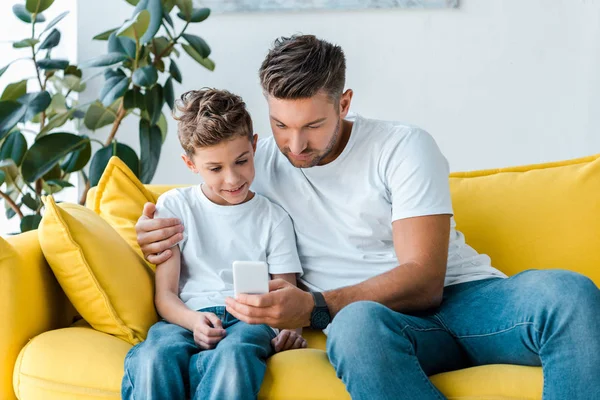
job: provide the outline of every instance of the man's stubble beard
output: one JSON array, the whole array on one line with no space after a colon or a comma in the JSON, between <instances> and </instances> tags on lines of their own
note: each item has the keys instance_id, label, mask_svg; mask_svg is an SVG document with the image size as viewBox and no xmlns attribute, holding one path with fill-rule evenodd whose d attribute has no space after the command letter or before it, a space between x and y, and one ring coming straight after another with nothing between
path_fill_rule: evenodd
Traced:
<instances>
[{"instance_id":1,"label":"man's stubble beard","mask_svg":"<svg viewBox=\"0 0 600 400\"><path fill-rule=\"evenodd\" d=\"M309 160L309 164L305 165L296 165L289 155L290 150L288 146L282 150L281 150L283 154L294 167L299 168L310 168L316 166L331 153L338 140L341 128L341 123L342 119L340 116L336 125L335 131L332 137L325 150L319 155L315 157L311 160ZM311 149L305 149L301 154L305 153L308 150L308 153L314 152Z\"/></svg>"}]
</instances>

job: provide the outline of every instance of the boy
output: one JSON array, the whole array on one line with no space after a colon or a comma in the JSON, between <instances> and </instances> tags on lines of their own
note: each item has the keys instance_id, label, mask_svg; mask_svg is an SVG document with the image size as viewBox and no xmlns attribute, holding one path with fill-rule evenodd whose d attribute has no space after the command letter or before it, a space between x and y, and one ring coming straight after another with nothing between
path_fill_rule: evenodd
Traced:
<instances>
[{"instance_id":1,"label":"boy","mask_svg":"<svg viewBox=\"0 0 600 400\"><path fill-rule=\"evenodd\" d=\"M150 329L146 340L131 349L126 357L122 391L122 399L183 399L189 396L194 399L254 399L259 392L266 368L265 360L274 352L307 346L299 330L282 330L278 335L268 325L250 325L240 321L225 311L225 298L233 295L232 261L267 261L271 277L296 284L296 274L302 274L291 219L283 209L249 190L254 178L254 155L258 136L253 134L251 119L241 98L226 91L203 89L184 93L177 105L178 136L185 153L182 158L190 170L203 178L202 185L171 190L159 197L155 217L179 218L186 228L178 244L172 248L173 257L157 266L155 304L158 312L163 319Z\"/></svg>"}]
</instances>

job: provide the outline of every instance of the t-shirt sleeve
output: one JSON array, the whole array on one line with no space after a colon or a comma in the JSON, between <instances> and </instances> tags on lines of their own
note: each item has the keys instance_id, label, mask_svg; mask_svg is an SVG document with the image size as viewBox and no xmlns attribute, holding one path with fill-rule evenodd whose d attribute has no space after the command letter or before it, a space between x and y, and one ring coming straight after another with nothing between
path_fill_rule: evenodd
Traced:
<instances>
[{"instance_id":1,"label":"t-shirt sleeve","mask_svg":"<svg viewBox=\"0 0 600 400\"><path fill-rule=\"evenodd\" d=\"M274 228L269 239L266 257L270 274L276 274L297 273L301 276L303 272L300 262L297 250L295 233L291 219L286 213L284 217Z\"/></svg>"},{"instance_id":2,"label":"t-shirt sleeve","mask_svg":"<svg viewBox=\"0 0 600 400\"><path fill-rule=\"evenodd\" d=\"M448 163L430 134L422 130L416 129L404 136L389 148L391 150L383 157L383 171L387 189L391 198L392 208L392 221L419 216L446 214L453 214L449 184L449 168Z\"/></svg>"},{"instance_id":3,"label":"t-shirt sleeve","mask_svg":"<svg viewBox=\"0 0 600 400\"><path fill-rule=\"evenodd\" d=\"M181 195L179 195L176 191L172 190L161 195L158 199L156 205L156 209L154 214L154 218L176 218L185 223L184 218L184 210L183 212L184 203ZM179 244L182 251L187 241L187 234L184 226L183 239L175 245Z\"/></svg>"}]
</instances>

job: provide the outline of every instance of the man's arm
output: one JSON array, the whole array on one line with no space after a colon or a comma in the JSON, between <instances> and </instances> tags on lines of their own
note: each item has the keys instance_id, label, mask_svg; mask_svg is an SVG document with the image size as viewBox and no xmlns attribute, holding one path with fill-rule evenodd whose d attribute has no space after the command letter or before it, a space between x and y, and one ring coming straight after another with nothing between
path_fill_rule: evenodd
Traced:
<instances>
[{"instance_id":1,"label":"man's arm","mask_svg":"<svg viewBox=\"0 0 600 400\"><path fill-rule=\"evenodd\" d=\"M422 310L435 307L440 304L442 298L448 251L450 227L450 215L433 215L396 220L392 223L394 246L400 266L355 285L329 291L323 293L332 317L344 307L353 302L364 300L376 301L400 312ZM239 319L249 323L267 323L272 326L283 328L295 328L309 325L314 302L311 294L294 287L283 281L273 280L270 286L271 292L265 295L241 295L236 299L226 299L228 311Z\"/></svg>"},{"instance_id":2,"label":"man's arm","mask_svg":"<svg viewBox=\"0 0 600 400\"><path fill-rule=\"evenodd\" d=\"M176 244L182 240L184 228L180 221L174 218L158 218L154 219L154 215L156 207L154 203L146 203L143 209L143 213L136 223L136 227L137 240L143 253L145 258L150 262L157 265L162 263L169 259L173 255L171 248Z\"/></svg>"}]
</instances>

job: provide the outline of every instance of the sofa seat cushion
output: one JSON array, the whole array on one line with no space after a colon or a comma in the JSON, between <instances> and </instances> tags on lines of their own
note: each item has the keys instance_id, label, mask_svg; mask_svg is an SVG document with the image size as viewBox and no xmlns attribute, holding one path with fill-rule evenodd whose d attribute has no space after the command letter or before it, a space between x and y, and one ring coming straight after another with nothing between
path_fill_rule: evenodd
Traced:
<instances>
[{"instance_id":1,"label":"sofa seat cushion","mask_svg":"<svg viewBox=\"0 0 600 400\"><path fill-rule=\"evenodd\" d=\"M131 346L127 342L87 327L80 326L46 332L34 338L23 348L15 365L14 376L14 389L19 399L26 400L119 399L124 359ZM338 380L324 350L313 348L278 353L269 360L265 379L259 396L260 400L303 400L350 399L342 382ZM542 391L542 368L505 365L492 365L470 368L431 376L433 382L449 399L462 400L540 400ZM320 347L324 342L323 334L309 333L309 344Z\"/></svg>"}]
</instances>

